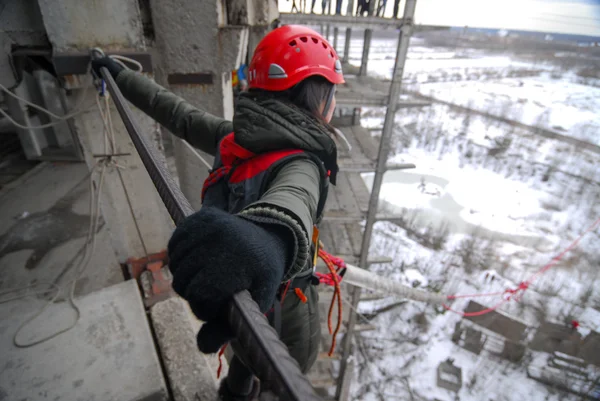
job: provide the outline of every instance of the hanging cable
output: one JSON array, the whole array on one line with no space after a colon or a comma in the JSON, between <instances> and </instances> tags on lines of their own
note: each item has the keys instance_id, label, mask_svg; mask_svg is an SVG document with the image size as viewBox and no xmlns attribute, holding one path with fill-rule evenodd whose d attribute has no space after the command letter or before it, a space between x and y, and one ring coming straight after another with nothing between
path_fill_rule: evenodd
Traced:
<instances>
[{"instance_id":1,"label":"hanging cable","mask_svg":"<svg viewBox=\"0 0 600 401\"><path fill-rule=\"evenodd\" d=\"M95 105L93 104L79 108L87 96L89 88L94 85L88 84L84 84L84 88L76 102L73 110L64 115L58 115L45 108L30 101L16 94L0 83L0 90L30 107L39 111L58 121L56 121L36 126L32 126L20 123L12 118L7 112L0 108L0 114L4 116L9 121L14 125L23 129L45 129L56 125L87 111ZM135 71L140 72L144 71L142 65L137 61L127 57L118 55L108 55L124 68L129 68L125 63L135 66ZM85 77L91 77L91 62L86 69ZM103 53L100 49L93 49L96 51Z\"/></svg>"},{"instance_id":2,"label":"hanging cable","mask_svg":"<svg viewBox=\"0 0 600 401\"><path fill-rule=\"evenodd\" d=\"M57 120L52 122L36 126L31 126L24 124L22 124L13 119L10 115L1 108L0 109L0 113L9 121L16 126L23 129L43 129L57 125L84 112L85 112L94 106L93 104L79 109L77 108L80 107L87 95L91 84L85 85L84 83L84 88L79 97L75 103L76 105L72 111L64 115L58 115L37 104L33 103L22 97L17 95L4 86L0 84L0 89L8 95L24 103L28 106L37 110ZM86 70L86 76L91 76L91 62Z\"/></svg>"},{"instance_id":3,"label":"hanging cable","mask_svg":"<svg viewBox=\"0 0 600 401\"><path fill-rule=\"evenodd\" d=\"M42 308L32 316L28 318L19 325L13 337L13 343L16 347L23 348L27 348L47 341L55 337L72 329L77 323L80 317L80 311L74 299L74 295L77 282L84 272L89 264L94 253L96 244L96 233L99 221L99 201L104 179L105 165L101 166L100 179L97 198L94 197L93 180L93 171L103 163L99 162L93 167L90 177L90 224L84 247L84 252L78 264L75 268L74 278L65 284L71 285L67 298L69 304L75 313L75 317L70 325L54 333L36 340L28 342L20 341L19 336L21 332L24 328L47 310L58 298L63 289L54 283L48 283L50 288L55 288L56 292L52 298L48 300ZM42 293L42 291L36 291L33 295L31 293L6 299L1 299L0 303L4 303ZM0 292L0 295L16 292L25 289L34 287L40 284L34 284L34 285L10 289ZM96 208L92 207L96 199Z\"/></svg>"}]
</instances>

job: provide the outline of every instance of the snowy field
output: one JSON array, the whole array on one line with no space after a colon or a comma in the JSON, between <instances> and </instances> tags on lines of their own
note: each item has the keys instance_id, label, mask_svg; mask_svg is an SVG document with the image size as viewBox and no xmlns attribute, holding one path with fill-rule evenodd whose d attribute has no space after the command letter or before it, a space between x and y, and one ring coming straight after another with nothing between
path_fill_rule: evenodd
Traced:
<instances>
[{"instance_id":1,"label":"snowy field","mask_svg":"<svg viewBox=\"0 0 600 401\"><path fill-rule=\"evenodd\" d=\"M600 140L600 89L551 78L547 73L543 76L522 79L516 78L509 78L493 81L459 82L424 84L420 85L419 92L439 99L511 119L524 124L545 128L599 145Z\"/></svg>"},{"instance_id":2,"label":"snowy field","mask_svg":"<svg viewBox=\"0 0 600 401\"><path fill-rule=\"evenodd\" d=\"M425 47L421 39L412 39L404 74L405 87L435 98L530 125L547 129L600 145L600 84L595 87L574 83L574 73L556 75L549 63L516 61L508 55L490 55L480 50L472 50ZM370 75L391 79L395 58L396 40L372 40L368 71ZM352 38L350 50L350 63L360 67L362 51L362 41L358 38ZM342 34L338 43L343 43L345 39Z\"/></svg>"},{"instance_id":3,"label":"snowy field","mask_svg":"<svg viewBox=\"0 0 600 401\"><path fill-rule=\"evenodd\" d=\"M403 217L399 224L376 223L371 251L372 256L392 256L393 264L372 266L373 271L403 283L446 294L499 293L531 277L600 217L600 154L536 135L534 129L523 128L478 115L456 112L441 103L422 109L397 112L391 159L395 162L412 162L417 169L387 173L382 190L383 209ZM360 309L379 330L356 335L357 378L351 390L355 400L461 400L476 401L527 400L542 401L577 400L581 397L552 389L527 377L527 363L515 364L484 351L478 356L451 342L452 331L462 316L431 306L386 297L378 301L361 302ZM540 69L536 76L469 81L421 83L418 87L423 93L471 107L498 111L520 122L540 126L600 145L600 88L573 83L571 74L550 77L550 66L513 62L506 56L460 58L450 49L429 49L422 43L411 50L406 72L410 78L436 73L449 66L463 78L474 70ZM534 328L544 321L566 324L575 318L581 325L579 330L584 336L591 330L600 331L600 228L593 230L555 266L534 281L520 302L503 303L500 310ZM462 369L462 388L457 395L436 385L437 365L449 357ZM383 124L384 109L363 107L362 125L372 128L374 136ZM370 60L370 74L386 74L394 62L378 52ZM548 354L528 351L525 360L547 361ZM502 299L497 296L476 299L487 307L495 305ZM461 311L469 300L455 301L451 308ZM365 175L368 185L373 177Z\"/></svg>"}]
</instances>

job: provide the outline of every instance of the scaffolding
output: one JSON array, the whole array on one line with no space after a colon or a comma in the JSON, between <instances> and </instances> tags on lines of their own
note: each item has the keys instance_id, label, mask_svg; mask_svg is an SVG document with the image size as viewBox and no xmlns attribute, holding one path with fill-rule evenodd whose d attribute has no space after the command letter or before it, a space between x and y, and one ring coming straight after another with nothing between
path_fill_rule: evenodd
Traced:
<instances>
[{"instance_id":1,"label":"scaffolding","mask_svg":"<svg viewBox=\"0 0 600 401\"><path fill-rule=\"evenodd\" d=\"M373 261L368 258L374 224L378 221L394 219L378 212L379 197L385 171L411 168L415 165L391 165L386 162L389 155L396 111L400 108L426 106L431 103L416 99L400 99L401 85L411 35L417 30L446 29L444 27L414 26L416 0L406 0L402 17L383 18L381 13L376 10L375 1L370 1L368 10L359 10L359 5L350 0L344 15L339 7L336 14L331 14L331 0L328 9L322 14L282 13L280 17L282 23L320 26L322 31L337 50L339 28L346 29L342 60L344 64L346 84L338 88L338 104L343 107L354 107L353 116L361 106L378 106L387 108L379 146L373 145L371 150L366 142L373 141L368 131L357 127L344 131L348 136L362 144L361 150L374 161L370 164L357 169L356 155L352 155L351 160L355 161L354 165L342 166L342 171L355 172L374 172L374 180L364 213L352 214L347 210L334 213L330 209L326 215L326 221L336 227L343 225L347 229L349 223L356 223L354 228L358 233L339 233L338 228L330 228L332 235L347 235L355 238L360 236L360 245L357 252L353 255L361 268L368 268ZM320 380L322 386L334 382L336 387L335 399L339 401L348 401L353 370L352 355L352 337L358 325L356 310L361 298L360 287L348 287L351 293L350 310L348 314L344 340L341 346L339 375L335 381ZM369 54L373 30L399 30L392 80L387 81L367 76ZM349 53L351 37L353 28L364 29L364 36L361 63L358 70L349 64ZM339 198L345 196L342 188L336 188ZM329 37L330 27L334 27L333 40ZM360 235L360 221L364 221L364 229ZM355 191L354 196L361 197ZM338 253L341 249L332 249ZM365 11L368 15L362 16Z\"/></svg>"}]
</instances>

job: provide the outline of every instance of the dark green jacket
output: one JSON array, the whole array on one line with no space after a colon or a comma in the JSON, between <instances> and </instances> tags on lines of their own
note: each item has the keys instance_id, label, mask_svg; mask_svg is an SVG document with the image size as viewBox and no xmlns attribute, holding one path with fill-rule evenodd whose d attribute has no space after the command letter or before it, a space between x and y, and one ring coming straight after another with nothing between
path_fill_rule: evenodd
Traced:
<instances>
[{"instance_id":1,"label":"dark green jacket","mask_svg":"<svg viewBox=\"0 0 600 401\"><path fill-rule=\"evenodd\" d=\"M334 184L337 171L335 144L326 128L310 115L293 106L271 98L257 98L249 93L242 93L237 103L233 122L217 117L198 109L154 82L135 72L124 70L116 77L119 87L127 99L175 135L187 141L193 146L212 155L217 151L217 144L223 137L233 131L237 143L255 153L284 149L301 149L315 154L323 161L325 168L331 172ZM278 218L296 232L297 241L295 245L297 258L289 268L285 278L306 272L311 266L309 259L312 228L318 217L316 213L320 194L320 174L318 166L308 158L289 162L280 169L259 201L246 207L241 213L247 216L262 215ZM283 307L281 337L304 370L309 369L316 357L320 336L316 288L311 286L308 292L309 304L302 304L295 296L287 297Z\"/></svg>"}]
</instances>

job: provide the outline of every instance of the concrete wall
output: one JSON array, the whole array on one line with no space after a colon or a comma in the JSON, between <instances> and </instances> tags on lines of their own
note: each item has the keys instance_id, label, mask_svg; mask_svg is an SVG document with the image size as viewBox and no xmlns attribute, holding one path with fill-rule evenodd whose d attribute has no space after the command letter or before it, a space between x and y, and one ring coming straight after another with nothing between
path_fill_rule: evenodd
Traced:
<instances>
[{"instance_id":1,"label":"concrete wall","mask_svg":"<svg viewBox=\"0 0 600 401\"><path fill-rule=\"evenodd\" d=\"M81 0L39 0L39 4L49 37L55 51L60 51L76 49L87 51L90 47L101 46L106 49L142 49L144 45L140 12L137 0L109 0L81 2Z\"/></svg>"},{"instance_id":2,"label":"concrete wall","mask_svg":"<svg viewBox=\"0 0 600 401\"><path fill-rule=\"evenodd\" d=\"M249 24L267 24L276 9L276 3L271 0L264 2L234 2L182 0L150 0L152 19L155 35L156 52L161 58L157 66L156 78L159 83L197 107L215 115L230 119L233 117L233 96L231 82L231 72L245 62L250 38L262 37L266 31L260 26L251 29L246 25L229 25L228 14L238 22L240 17ZM195 209L199 209L201 205L200 195L203 182L209 173L206 167L178 138L173 138L175 158L181 189ZM205 84L169 84L169 77L174 74L200 75L213 82ZM235 13L227 12L227 4L236 7ZM213 161L207 154L201 154L206 159Z\"/></svg>"},{"instance_id":3,"label":"concrete wall","mask_svg":"<svg viewBox=\"0 0 600 401\"><path fill-rule=\"evenodd\" d=\"M10 88L16 85L16 77L13 72L9 58L12 46L44 46L49 45L37 0L5 0L0 7L0 83L5 86Z\"/></svg>"},{"instance_id":4,"label":"concrete wall","mask_svg":"<svg viewBox=\"0 0 600 401\"><path fill-rule=\"evenodd\" d=\"M40 0L39 4L45 27L54 51L87 51L90 47L99 46L105 49L117 49L143 51L145 45L142 31L141 18L137 0L113 0L89 2L84 8L78 0ZM165 249L173 227L162 202L149 177L113 105L112 112L117 152L129 154L118 158L118 163L124 167L121 171L132 202L135 216L149 254ZM140 258L145 253L135 227L120 178L114 167L108 169L101 198L102 214L108 224L113 247L120 263L124 263L130 257ZM103 123L97 109L93 107L73 120L84 152L84 156L90 170L99 160L92 155L104 153ZM158 126L154 121L137 110L133 109L138 125L149 141L155 142ZM90 89L81 104L94 104L95 90ZM70 97L71 107L77 106L72 103L81 96L81 85ZM79 82L89 87L91 78L81 76Z\"/></svg>"}]
</instances>

